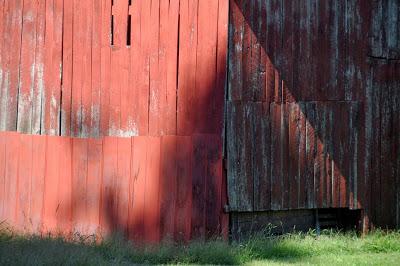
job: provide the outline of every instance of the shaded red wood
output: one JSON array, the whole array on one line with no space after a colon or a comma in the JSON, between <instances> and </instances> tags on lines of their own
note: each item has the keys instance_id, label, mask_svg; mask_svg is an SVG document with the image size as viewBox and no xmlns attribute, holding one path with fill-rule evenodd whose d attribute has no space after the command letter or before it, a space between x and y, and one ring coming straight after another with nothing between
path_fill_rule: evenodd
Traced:
<instances>
[{"instance_id":1,"label":"shaded red wood","mask_svg":"<svg viewBox=\"0 0 400 266\"><path fill-rule=\"evenodd\" d=\"M178 85L177 120L177 134L181 136L190 135L194 132L195 123L194 119L196 110L193 109L196 99L194 90L196 82L196 70L197 66L196 62L197 56L198 32L198 0L191 0L187 1L180 2L179 49L179 68Z\"/></svg>"},{"instance_id":2,"label":"shaded red wood","mask_svg":"<svg viewBox=\"0 0 400 266\"><path fill-rule=\"evenodd\" d=\"M129 197L130 199L129 190L129 185L131 173L131 138L118 138L118 167L115 177L114 175L115 193L115 197L117 209L116 210L116 215L113 222L116 223L118 230L126 235L128 232L127 228L128 224L128 219Z\"/></svg>"},{"instance_id":3,"label":"shaded red wood","mask_svg":"<svg viewBox=\"0 0 400 266\"><path fill-rule=\"evenodd\" d=\"M115 185L115 179L117 178L118 154L118 139L111 137L105 137L103 140L103 145L102 174L102 179L100 213L100 224L103 235L109 234L116 229L115 220L116 216L117 208Z\"/></svg>"},{"instance_id":4,"label":"shaded red wood","mask_svg":"<svg viewBox=\"0 0 400 266\"><path fill-rule=\"evenodd\" d=\"M192 137L177 137L177 147L178 147L176 155L177 174L176 181L177 185L176 192L175 225L175 240L179 242L188 242L191 237L191 228L192 206L192 164L193 156Z\"/></svg>"},{"instance_id":5,"label":"shaded red wood","mask_svg":"<svg viewBox=\"0 0 400 266\"><path fill-rule=\"evenodd\" d=\"M170 241L174 239L175 233L175 217L178 193L177 192L179 184L177 178L178 173L177 170L177 158L178 149L176 136L163 136L161 139L161 147L160 170L160 190L159 194L160 210L160 235L162 240Z\"/></svg>"},{"instance_id":6,"label":"shaded red wood","mask_svg":"<svg viewBox=\"0 0 400 266\"><path fill-rule=\"evenodd\" d=\"M144 231L145 196L146 192L145 190L146 178L147 174L146 173L147 149L148 137L136 137L132 139L132 149L131 164L130 189L129 218L128 216L129 230L129 237L134 241L140 241L144 239L145 232Z\"/></svg>"},{"instance_id":7,"label":"shaded red wood","mask_svg":"<svg viewBox=\"0 0 400 266\"><path fill-rule=\"evenodd\" d=\"M146 242L153 243L157 243L160 239L160 211L159 207L160 175L160 163L161 157L160 151L161 145L160 138L154 137L148 137L147 150L146 173L146 179L145 190L146 192L145 197L144 230L145 234L144 238Z\"/></svg>"}]
</instances>

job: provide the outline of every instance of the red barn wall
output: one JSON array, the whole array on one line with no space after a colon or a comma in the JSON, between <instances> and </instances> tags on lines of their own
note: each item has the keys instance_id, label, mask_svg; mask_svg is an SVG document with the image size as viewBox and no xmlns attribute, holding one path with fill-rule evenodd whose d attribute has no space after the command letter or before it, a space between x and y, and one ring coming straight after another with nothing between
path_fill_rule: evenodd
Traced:
<instances>
[{"instance_id":1,"label":"red barn wall","mask_svg":"<svg viewBox=\"0 0 400 266\"><path fill-rule=\"evenodd\" d=\"M227 44L228 0L133 0L50 0L46 1L26 0L10 1L0 1L0 87L0 187L0 218L20 230L32 232L53 232L99 234L121 230L135 240L156 242L165 238L186 240L227 234L227 218L222 211L225 200L222 164L222 137Z\"/></svg>"},{"instance_id":2,"label":"red barn wall","mask_svg":"<svg viewBox=\"0 0 400 266\"><path fill-rule=\"evenodd\" d=\"M344 1L230 0L228 100L227 105L227 138L229 206L231 210L240 212L278 210L326 208L364 209L365 227L371 220L371 225L394 228L400 226L400 68L400 4L397 0L365 1L350 0Z\"/></svg>"}]
</instances>

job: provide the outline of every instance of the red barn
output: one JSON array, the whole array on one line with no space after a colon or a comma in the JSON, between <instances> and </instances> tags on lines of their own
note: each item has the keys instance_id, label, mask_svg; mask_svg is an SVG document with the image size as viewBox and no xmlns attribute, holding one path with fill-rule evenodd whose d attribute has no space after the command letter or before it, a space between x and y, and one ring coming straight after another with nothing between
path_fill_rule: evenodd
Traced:
<instances>
[{"instance_id":1,"label":"red barn","mask_svg":"<svg viewBox=\"0 0 400 266\"><path fill-rule=\"evenodd\" d=\"M183 241L220 236L227 237L230 231L234 237L265 227L268 223L284 225L281 229L338 226L365 229L376 227L400 228L400 3L396 0L365 1L221 0L1 0L0 5L0 170L0 219L20 231L105 235L119 230L134 241L158 242L164 239Z\"/></svg>"}]
</instances>

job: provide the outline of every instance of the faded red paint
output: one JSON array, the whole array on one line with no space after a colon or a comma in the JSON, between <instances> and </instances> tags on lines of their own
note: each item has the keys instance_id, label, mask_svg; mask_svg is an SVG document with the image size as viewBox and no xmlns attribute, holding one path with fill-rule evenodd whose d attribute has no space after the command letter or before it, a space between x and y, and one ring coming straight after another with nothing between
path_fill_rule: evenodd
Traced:
<instances>
[{"instance_id":1,"label":"faded red paint","mask_svg":"<svg viewBox=\"0 0 400 266\"><path fill-rule=\"evenodd\" d=\"M128 138L108 137L101 139L84 139L64 137L28 135L2 131L0 135L0 164L1 206L0 219L21 232L44 233L62 233L67 236L76 233L90 235L105 236L111 232L120 231L136 242L156 242L167 239L179 241L188 241L193 238L201 239L223 234L227 229L226 213L220 212L222 204L222 154L218 151L221 146L219 137L211 135L197 135L193 137L170 136L156 137L136 137Z\"/></svg>"},{"instance_id":2,"label":"faded red paint","mask_svg":"<svg viewBox=\"0 0 400 266\"><path fill-rule=\"evenodd\" d=\"M204 239L213 236L227 235L228 218L222 210L226 202L222 164L222 136L228 26L228 0L158 0L154 1L102 0L51 0L47 1L19 0L15 1L0 1L0 34L5 37L0 41L0 207L1 220L22 231L35 233L44 232L106 235L118 230L138 242L158 242L164 239L173 239L186 242L194 238Z\"/></svg>"}]
</instances>

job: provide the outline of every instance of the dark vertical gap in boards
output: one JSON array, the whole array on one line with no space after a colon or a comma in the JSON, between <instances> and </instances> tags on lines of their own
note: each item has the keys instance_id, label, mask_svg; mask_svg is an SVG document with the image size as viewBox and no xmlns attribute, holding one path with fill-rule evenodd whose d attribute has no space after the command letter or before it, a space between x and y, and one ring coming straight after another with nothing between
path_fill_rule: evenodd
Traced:
<instances>
[{"instance_id":1,"label":"dark vertical gap in boards","mask_svg":"<svg viewBox=\"0 0 400 266\"><path fill-rule=\"evenodd\" d=\"M111 17L110 34L110 45L113 46L114 44L114 19L113 10L114 4L114 0L111 0Z\"/></svg>"},{"instance_id":2,"label":"dark vertical gap in boards","mask_svg":"<svg viewBox=\"0 0 400 266\"><path fill-rule=\"evenodd\" d=\"M127 32L127 46L131 46L131 15L129 11L128 15ZM128 0L129 9L131 8L132 4L132 0Z\"/></svg>"},{"instance_id":3,"label":"dark vertical gap in boards","mask_svg":"<svg viewBox=\"0 0 400 266\"><path fill-rule=\"evenodd\" d=\"M131 15L128 15L127 30L127 46L131 46Z\"/></svg>"},{"instance_id":4,"label":"dark vertical gap in boards","mask_svg":"<svg viewBox=\"0 0 400 266\"><path fill-rule=\"evenodd\" d=\"M115 45L114 44L114 15L111 15L111 37L110 35L111 46Z\"/></svg>"}]
</instances>

